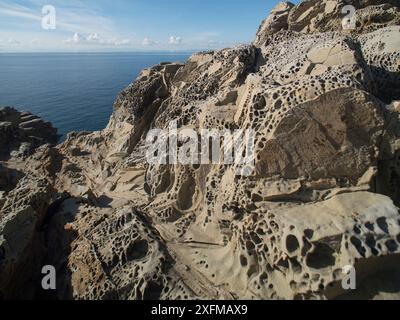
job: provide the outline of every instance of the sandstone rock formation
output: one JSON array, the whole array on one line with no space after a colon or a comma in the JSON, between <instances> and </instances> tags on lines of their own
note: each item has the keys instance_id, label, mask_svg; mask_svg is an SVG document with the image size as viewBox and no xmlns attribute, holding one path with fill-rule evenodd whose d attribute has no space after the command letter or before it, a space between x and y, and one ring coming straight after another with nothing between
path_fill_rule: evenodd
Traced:
<instances>
[{"instance_id":1,"label":"sandstone rock formation","mask_svg":"<svg viewBox=\"0 0 400 320\"><path fill-rule=\"evenodd\" d=\"M10 157L10 154L20 158L24 158L32 154L35 148L45 143L56 144L58 140L57 131L51 124L28 112L20 112L10 107L3 108L0 108L0 161Z\"/></svg>"},{"instance_id":2,"label":"sandstone rock formation","mask_svg":"<svg viewBox=\"0 0 400 320\"><path fill-rule=\"evenodd\" d=\"M399 123L400 77L400 7L398 1L354 0L356 25L352 30L342 28L342 8L348 3L337 0L308 0L296 5L281 2L261 25L254 43L220 51L196 53L185 63L164 63L143 71L135 81L118 96L108 127L100 132L71 133L63 144L56 146L42 144L24 163L11 158L0 165L0 292L4 298L21 297L72 299L271 299L400 298L400 213L400 127ZM255 130L255 163L252 175L237 175L237 164L155 164L146 162L146 135L153 128L167 129L175 120L179 131L186 128L227 130L250 129ZM49 294L40 289L40 267L49 263L57 268L57 291ZM353 266L357 273L357 290L344 290L341 285L344 267ZM1 127L16 127L17 117Z\"/></svg>"}]
</instances>

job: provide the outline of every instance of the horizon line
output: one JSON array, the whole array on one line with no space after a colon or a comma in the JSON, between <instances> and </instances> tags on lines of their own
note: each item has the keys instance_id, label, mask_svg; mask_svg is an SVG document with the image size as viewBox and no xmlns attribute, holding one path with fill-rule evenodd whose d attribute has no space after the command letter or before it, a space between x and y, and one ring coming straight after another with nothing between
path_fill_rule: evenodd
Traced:
<instances>
[{"instance_id":1,"label":"horizon line","mask_svg":"<svg viewBox=\"0 0 400 320\"><path fill-rule=\"evenodd\" d=\"M110 51L0 51L0 55L3 54L110 54L115 53L113 54L142 53L151 53L155 54L159 53L180 54L188 53L207 52L212 52L227 49L227 48L218 49L202 48L197 49L179 50L144 50Z\"/></svg>"}]
</instances>

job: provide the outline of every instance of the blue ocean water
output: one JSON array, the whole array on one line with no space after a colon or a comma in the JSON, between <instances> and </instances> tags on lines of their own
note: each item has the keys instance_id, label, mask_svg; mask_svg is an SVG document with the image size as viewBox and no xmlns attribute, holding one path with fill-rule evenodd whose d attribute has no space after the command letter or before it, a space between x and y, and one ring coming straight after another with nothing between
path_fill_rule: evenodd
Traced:
<instances>
[{"instance_id":1,"label":"blue ocean water","mask_svg":"<svg viewBox=\"0 0 400 320\"><path fill-rule=\"evenodd\" d=\"M153 53L63 53L35 54L31 53L9 54L0 54L0 106L12 106L21 111L29 111L40 116L54 125L62 136L71 131L94 131L103 129L107 124L112 111L113 104L117 95L121 91L134 80L142 69L164 62L185 61L191 54Z\"/></svg>"}]
</instances>

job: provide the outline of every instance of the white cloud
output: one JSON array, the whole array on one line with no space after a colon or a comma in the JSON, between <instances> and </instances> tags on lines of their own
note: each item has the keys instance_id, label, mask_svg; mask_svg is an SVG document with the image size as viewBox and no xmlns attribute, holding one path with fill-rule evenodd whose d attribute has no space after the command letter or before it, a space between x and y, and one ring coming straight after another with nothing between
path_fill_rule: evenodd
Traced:
<instances>
[{"instance_id":1,"label":"white cloud","mask_svg":"<svg viewBox=\"0 0 400 320\"><path fill-rule=\"evenodd\" d=\"M145 37L142 42L142 45L145 46L151 46L156 44L156 42L152 40L147 37Z\"/></svg>"},{"instance_id":2,"label":"white cloud","mask_svg":"<svg viewBox=\"0 0 400 320\"><path fill-rule=\"evenodd\" d=\"M17 46L21 44L20 42L12 37L10 37L7 42L9 45L17 45Z\"/></svg>"},{"instance_id":3,"label":"white cloud","mask_svg":"<svg viewBox=\"0 0 400 320\"><path fill-rule=\"evenodd\" d=\"M110 46L129 46L133 44L132 40L128 39L107 38L103 38L97 33L91 33L87 35L80 35L82 34L75 32L72 38L69 38L63 41L65 44L74 45L87 45Z\"/></svg>"},{"instance_id":4,"label":"white cloud","mask_svg":"<svg viewBox=\"0 0 400 320\"><path fill-rule=\"evenodd\" d=\"M169 44L172 45L178 45L182 44L182 38L180 37L175 36L171 36L169 39Z\"/></svg>"},{"instance_id":5,"label":"white cloud","mask_svg":"<svg viewBox=\"0 0 400 320\"><path fill-rule=\"evenodd\" d=\"M132 41L129 39L121 39L123 40L119 40L115 41L115 45L118 46L128 46L132 45Z\"/></svg>"},{"instance_id":6,"label":"white cloud","mask_svg":"<svg viewBox=\"0 0 400 320\"><path fill-rule=\"evenodd\" d=\"M65 40L64 39L64 43L69 44L81 44L85 42L87 40L77 32L71 37L73 38L69 38Z\"/></svg>"},{"instance_id":7,"label":"white cloud","mask_svg":"<svg viewBox=\"0 0 400 320\"><path fill-rule=\"evenodd\" d=\"M3 40L2 47L9 48L13 50L25 50L36 49L53 51L66 50L86 50L90 51L103 50L128 50L132 48L151 50L177 50L205 48L216 48L232 46L219 40L222 36L220 32L212 30L200 32L196 34L186 34L180 37L179 32L170 31L169 35L158 36L154 34L142 34L143 30L132 31L135 27L130 28L122 27L111 13L104 10L104 4L112 0L89 1L75 0L70 1L60 0L49 1L55 6L57 13L56 30L41 30L42 11L40 10L43 4L47 4L46 0L27 0L23 1L7 0L0 0L0 36ZM7 42L8 37L19 40Z\"/></svg>"},{"instance_id":8,"label":"white cloud","mask_svg":"<svg viewBox=\"0 0 400 320\"><path fill-rule=\"evenodd\" d=\"M98 33L92 33L88 35L86 39L88 40L86 41L93 42L98 42L100 39Z\"/></svg>"}]
</instances>

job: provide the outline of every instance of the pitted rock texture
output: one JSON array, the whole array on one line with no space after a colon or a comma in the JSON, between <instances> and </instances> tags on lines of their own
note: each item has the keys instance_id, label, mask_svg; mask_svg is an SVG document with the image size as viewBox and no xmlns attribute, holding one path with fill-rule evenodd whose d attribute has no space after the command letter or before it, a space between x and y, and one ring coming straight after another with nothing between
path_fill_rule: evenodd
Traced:
<instances>
[{"instance_id":1,"label":"pitted rock texture","mask_svg":"<svg viewBox=\"0 0 400 320\"><path fill-rule=\"evenodd\" d=\"M40 230L40 226L44 223L49 208L53 200L53 194L50 186L44 181L34 177L24 177L18 183L14 189L7 194L4 202L0 204L0 279L1 297L6 299L13 298L29 298L34 294L36 283L34 283L34 277L41 273L41 269L40 264L43 259L45 252L42 239L43 234Z\"/></svg>"},{"instance_id":2,"label":"pitted rock texture","mask_svg":"<svg viewBox=\"0 0 400 320\"><path fill-rule=\"evenodd\" d=\"M24 163L10 159L0 167L0 240L0 266L13 276L22 266L51 264L57 268L57 290L50 298L69 299L332 299L338 298L399 299L400 231L400 103L400 17L398 1L354 1L356 24L352 30L344 29L342 8L348 3L334 0L308 0L296 5L281 2L259 28L254 43L220 51L195 53L186 63L164 63L143 71L135 81L118 96L108 127L100 132L70 133L65 142L55 147L43 143ZM255 167L251 176L239 175L237 164L182 165L150 164L146 161L146 136L150 129L167 129L175 122L179 131L187 128L228 130L251 129L255 131ZM17 297L28 293L35 297L48 297L37 286L23 282L13 286L8 281L0 281L0 291L4 297ZM32 217L31 227L21 228L24 240L19 251L8 251L10 241L21 236L11 225L18 225L20 215ZM350 266L357 271L357 290L347 291L342 288L343 269ZM34 206L30 193L45 196L44 207ZM40 262L32 261L24 250L29 247L39 251ZM35 176L49 192L37 192ZM31 191L25 193L18 192L24 186ZM31 279L40 277L32 270ZM15 193L27 200L17 200Z\"/></svg>"}]
</instances>

